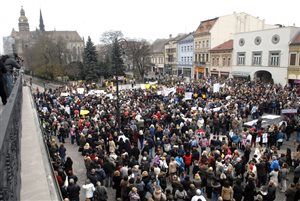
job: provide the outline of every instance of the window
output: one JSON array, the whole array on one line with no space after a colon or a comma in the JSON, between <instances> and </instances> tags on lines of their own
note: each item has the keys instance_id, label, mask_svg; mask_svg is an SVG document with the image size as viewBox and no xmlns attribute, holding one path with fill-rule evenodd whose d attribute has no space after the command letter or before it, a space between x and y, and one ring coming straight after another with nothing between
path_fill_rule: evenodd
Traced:
<instances>
[{"instance_id":1,"label":"window","mask_svg":"<svg viewBox=\"0 0 300 201\"><path fill-rule=\"evenodd\" d=\"M215 66L215 58L212 58L212 66Z\"/></svg>"},{"instance_id":2,"label":"window","mask_svg":"<svg viewBox=\"0 0 300 201\"><path fill-rule=\"evenodd\" d=\"M206 47L209 47L209 40L207 40L206 43Z\"/></svg>"},{"instance_id":3,"label":"window","mask_svg":"<svg viewBox=\"0 0 300 201\"><path fill-rule=\"evenodd\" d=\"M239 41L239 45L242 46L245 44L245 41L242 37Z\"/></svg>"},{"instance_id":4,"label":"window","mask_svg":"<svg viewBox=\"0 0 300 201\"><path fill-rule=\"evenodd\" d=\"M229 56L227 59L227 65L230 66L231 66L231 58Z\"/></svg>"},{"instance_id":5,"label":"window","mask_svg":"<svg viewBox=\"0 0 300 201\"><path fill-rule=\"evenodd\" d=\"M291 66L295 66L296 64L296 55L297 54L294 53L290 54L290 64Z\"/></svg>"},{"instance_id":6,"label":"window","mask_svg":"<svg viewBox=\"0 0 300 201\"><path fill-rule=\"evenodd\" d=\"M258 45L261 43L261 37L257 36L254 41L255 44Z\"/></svg>"},{"instance_id":7,"label":"window","mask_svg":"<svg viewBox=\"0 0 300 201\"><path fill-rule=\"evenodd\" d=\"M197 54L195 54L195 62L197 62Z\"/></svg>"},{"instance_id":8,"label":"window","mask_svg":"<svg viewBox=\"0 0 300 201\"><path fill-rule=\"evenodd\" d=\"M189 51L189 46L187 46L187 51Z\"/></svg>"},{"instance_id":9,"label":"window","mask_svg":"<svg viewBox=\"0 0 300 201\"><path fill-rule=\"evenodd\" d=\"M186 46L184 46L184 51L186 51Z\"/></svg>"},{"instance_id":10,"label":"window","mask_svg":"<svg viewBox=\"0 0 300 201\"><path fill-rule=\"evenodd\" d=\"M206 62L208 62L209 58L209 54L206 54Z\"/></svg>"},{"instance_id":11,"label":"window","mask_svg":"<svg viewBox=\"0 0 300 201\"><path fill-rule=\"evenodd\" d=\"M253 52L252 65L261 65L262 59L262 52Z\"/></svg>"},{"instance_id":12,"label":"window","mask_svg":"<svg viewBox=\"0 0 300 201\"><path fill-rule=\"evenodd\" d=\"M193 51L193 47L192 44L190 50Z\"/></svg>"},{"instance_id":13,"label":"window","mask_svg":"<svg viewBox=\"0 0 300 201\"><path fill-rule=\"evenodd\" d=\"M237 53L237 65L245 65L245 53L244 52L241 52Z\"/></svg>"},{"instance_id":14,"label":"window","mask_svg":"<svg viewBox=\"0 0 300 201\"><path fill-rule=\"evenodd\" d=\"M216 66L219 66L219 58L217 58L216 61Z\"/></svg>"},{"instance_id":15,"label":"window","mask_svg":"<svg viewBox=\"0 0 300 201\"><path fill-rule=\"evenodd\" d=\"M183 47L181 47L181 52L183 52Z\"/></svg>"},{"instance_id":16,"label":"window","mask_svg":"<svg viewBox=\"0 0 300 201\"><path fill-rule=\"evenodd\" d=\"M279 66L280 64L280 51L273 51L275 52L270 52L269 55L269 65L272 66Z\"/></svg>"},{"instance_id":17,"label":"window","mask_svg":"<svg viewBox=\"0 0 300 201\"><path fill-rule=\"evenodd\" d=\"M222 66L226 66L226 58L224 56L223 59Z\"/></svg>"},{"instance_id":18,"label":"window","mask_svg":"<svg viewBox=\"0 0 300 201\"><path fill-rule=\"evenodd\" d=\"M272 43L275 44L277 44L280 40L280 39L279 35L275 34L276 35L273 35L272 39Z\"/></svg>"},{"instance_id":19,"label":"window","mask_svg":"<svg viewBox=\"0 0 300 201\"><path fill-rule=\"evenodd\" d=\"M183 62L183 57L181 57L181 62Z\"/></svg>"}]
</instances>

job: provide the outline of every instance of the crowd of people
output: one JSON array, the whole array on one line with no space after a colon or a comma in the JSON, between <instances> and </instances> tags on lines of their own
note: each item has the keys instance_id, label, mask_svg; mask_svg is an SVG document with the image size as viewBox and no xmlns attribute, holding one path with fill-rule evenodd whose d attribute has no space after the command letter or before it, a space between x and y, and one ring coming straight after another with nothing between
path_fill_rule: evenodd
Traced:
<instances>
[{"instance_id":1,"label":"crowd of people","mask_svg":"<svg viewBox=\"0 0 300 201\"><path fill-rule=\"evenodd\" d=\"M17 69L21 69L21 64L22 66L23 59L16 54L12 55L14 56L4 55L3 54L0 58L0 95L2 102L3 105L6 105L8 97L9 97L12 91L14 82L13 75L14 77L14 70Z\"/></svg>"},{"instance_id":2,"label":"crowd of people","mask_svg":"<svg viewBox=\"0 0 300 201\"><path fill-rule=\"evenodd\" d=\"M83 83L79 86L74 85L35 93L34 97L47 141L55 172L63 197L67 200L78 201L81 187L85 190L85 199L92 201L108 200L107 188L116 190L113 200L130 201L188 201L204 201L208 200L219 201L255 201L275 201L277 191L284 193L287 201L300 200L300 123L298 114L285 115L281 121L270 125L263 125L262 114L281 114L282 109L299 108L299 88L287 85L283 86L275 84L229 79L223 81L221 90L213 92L213 80L204 79L200 81L176 84L176 92L165 95L161 94L162 86L146 89L129 89L120 91L120 121L118 118L117 101L109 96L89 93L91 86ZM72 166L73 160L67 156L64 144L67 139L77 147L84 160L87 179L83 186L77 184L78 179ZM284 141L289 141L293 135L297 135L295 147L280 150ZM258 120L250 127L244 127L244 123L253 119ZM192 92L192 99L185 99L186 92ZM78 93L77 87L85 88L84 93ZM293 180L288 179L289 171L293 171Z\"/></svg>"}]
</instances>

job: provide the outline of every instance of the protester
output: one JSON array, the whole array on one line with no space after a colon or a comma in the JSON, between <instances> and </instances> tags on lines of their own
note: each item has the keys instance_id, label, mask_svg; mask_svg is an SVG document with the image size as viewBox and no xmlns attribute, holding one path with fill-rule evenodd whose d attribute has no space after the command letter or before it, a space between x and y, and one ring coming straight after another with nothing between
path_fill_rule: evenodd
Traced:
<instances>
[{"instance_id":1,"label":"protester","mask_svg":"<svg viewBox=\"0 0 300 201\"><path fill-rule=\"evenodd\" d=\"M112 187L116 193L115 199L130 200L162 200L171 199L205 201L207 197L216 200L236 200L255 201L257 193L264 201L266 194L270 200L275 200L277 185L285 191L288 163L291 164L292 154L290 149L285 156L280 156L278 148L285 144L282 133L287 132L286 128L293 130L297 125L297 115L283 117L287 125L282 126L276 123L267 128L260 119L257 124L242 128L244 123L253 118L259 119L263 113L277 113L279 108L272 108L273 100L282 101L282 108L289 108L298 107L297 90L293 87L229 79L223 81L223 86L219 92L213 92L213 83L204 79L197 82L179 84L175 87L158 87L150 89L129 89L120 91L120 115L121 123L120 128L116 117L117 111L116 101L103 94L87 93L91 86L84 83L78 85L49 90L44 93L36 92L35 99L40 117L46 123L45 128L50 134L51 138L63 142L70 135L75 135L78 140L79 150L83 157L88 177L91 182L81 187L87 190L87 185L92 186L100 181L108 188ZM50 143L51 153L54 159L61 158L60 162L64 163L62 148ZM193 93L192 99L187 100L184 95L187 89ZM294 174L295 185L300 178L297 165ZM106 88L105 93L109 94L114 93L111 88ZM84 93L78 93L77 88L84 88ZM86 197L93 196L91 189ZM295 163L298 157L293 157ZM68 157L65 164L69 164ZM70 95L61 95L66 92Z\"/></svg>"}]
</instances>

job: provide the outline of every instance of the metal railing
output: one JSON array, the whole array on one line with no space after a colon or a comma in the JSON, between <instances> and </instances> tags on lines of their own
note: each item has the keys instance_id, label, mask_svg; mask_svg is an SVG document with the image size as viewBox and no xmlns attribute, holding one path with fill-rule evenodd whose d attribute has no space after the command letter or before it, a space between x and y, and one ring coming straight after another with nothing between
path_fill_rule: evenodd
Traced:
<instances>
[{"instance_id":1,"label":"metal railing","mask_svg":"<svg viewBox=\"0 0 300 201\"><path fill-rule=\"evenodd\" d=\"M23 97L22 88L22 76L19 76L16 81L12 92L9 98L7 103L0 114L0 201L20 200L20 192L21 184L20 171L21 167L20 152L21 126L22 102Z\"/></svg>"}]
</instances>

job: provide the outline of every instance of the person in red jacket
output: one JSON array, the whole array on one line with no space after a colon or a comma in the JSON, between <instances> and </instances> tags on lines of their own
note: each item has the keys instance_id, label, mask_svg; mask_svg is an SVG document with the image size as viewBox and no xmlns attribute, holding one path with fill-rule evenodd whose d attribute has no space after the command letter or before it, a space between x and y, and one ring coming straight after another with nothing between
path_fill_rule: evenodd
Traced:
<instances>
[{"instance_id":1,"label":"person in red jacket","mask_svg":"<svg viewBox=\"0 0 300 201\"><path fill-rule=\"evenodd\" d=\"M185 164L185 170L188 175L189 175L190 171L190 167L192 163L192 155L191 155L189 150L188 150L183 157Z\"/></svg>"}]
</instances>

